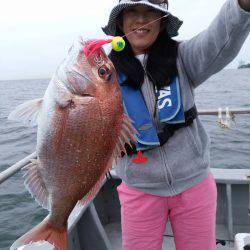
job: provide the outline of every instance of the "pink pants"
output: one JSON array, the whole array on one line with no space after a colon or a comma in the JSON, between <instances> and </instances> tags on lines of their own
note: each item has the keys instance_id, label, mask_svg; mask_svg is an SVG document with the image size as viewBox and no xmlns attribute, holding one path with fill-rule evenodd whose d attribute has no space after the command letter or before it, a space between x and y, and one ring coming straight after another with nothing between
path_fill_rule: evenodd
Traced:
<instances>
[{"instance_id":1,"label":"pink pants","mask_svg":"<svg viewBox=\"0 0 250 250\"><path fill-rule=\"evenodd\" d=\"M122 250L162 250L163 235L165 231L167 220L170 219L176 250L216 250L216 244L215 231L216 209L217 191L215 182L211 173L207 178L182 193L172 197L165 197L146 194L134 188L129 187L122 182L117 188L121 207L122 243Z\"/></svg>"}]
</instances>

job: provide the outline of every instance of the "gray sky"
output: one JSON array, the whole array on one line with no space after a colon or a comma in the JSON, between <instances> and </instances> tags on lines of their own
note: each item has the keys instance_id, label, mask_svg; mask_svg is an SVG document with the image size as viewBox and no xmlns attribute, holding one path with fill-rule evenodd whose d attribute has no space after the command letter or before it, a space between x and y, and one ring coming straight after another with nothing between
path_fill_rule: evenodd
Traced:
<instances>
[{"instance_id":1,"label":"gray sky","mask_svg":"<svg viewBox=\"0 0 250 250\"><path fill-rule=\"evenodd\" d=\"M0 13L0 79L50 78L58 65L65 56L72 42L78 35L82 35L88 38L106 38L100 28L106 24L111 9L119 0L106 0L102 1L98 0L93 1L89 0L74 0L68 1L60 0L21 0L10 0L8 1L2 1ZM219 11L225 0L194 0L190 1L182 0L169 0L170 4L170 11L184 21L180 34L176 39L182 40L191 38L207 27ZM248 37L238 56L228 67L233 68L237 67L239 60L250 62L250 37Z\"/></svg>"}]
</instances>

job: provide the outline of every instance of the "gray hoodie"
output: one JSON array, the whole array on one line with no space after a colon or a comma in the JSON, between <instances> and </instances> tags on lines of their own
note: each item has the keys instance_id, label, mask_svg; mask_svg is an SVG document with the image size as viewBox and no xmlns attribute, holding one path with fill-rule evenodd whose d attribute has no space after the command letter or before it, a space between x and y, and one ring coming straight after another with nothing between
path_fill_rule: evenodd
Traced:
<instances>
[{"instance_id":1,"label":"gray hoodie","mask_svg":"<svg viewBox=\"0 0 250 250\"><path fill-rule=\"evenodd\" d=\"M177 130L167 143L160 147L150 150L144 152L143 155L148 157L148 162L143 164L135 164L130 160L136 156L126 156L121 159L115 167L116 174L129 186L136 188L146 193L164 196L173 196L184 191L206 178L210 171L210 140L198 116L191 126ZM179 47L177 60L178 74L184 110L189 110L194 104L194 89L206 80L212 75L224 68L230 61L234 59L242 46L250 31L250 13L243 10L239 5L237 0L227 0L216 17L208 28L191 39L180 43ZM142 88L142 92L147 106L152 117L153 115L155 99L154 90L152 85L146 76ZM156 116L156 119L152 118L159 130L160 125Z\"/></svg>"}]
</instances>

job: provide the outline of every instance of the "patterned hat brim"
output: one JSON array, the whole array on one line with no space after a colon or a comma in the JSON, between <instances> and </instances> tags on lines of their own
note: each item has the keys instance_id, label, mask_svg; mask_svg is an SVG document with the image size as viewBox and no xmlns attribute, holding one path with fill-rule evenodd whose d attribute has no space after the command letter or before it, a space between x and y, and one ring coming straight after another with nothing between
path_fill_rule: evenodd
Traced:
<instances>
[{"instance_id":1,"label":"patterned hat brim","mask_svg":"<svg viewBox=\"0 0 250 250\"><path fill-rule=\"evenodd\" d=\"M159 5L153 4L147 1L134 2L132 1L130 2L117 4L111 11L108 23L105 27L101 28L106 35L115 36L116 30L116 19L121 12L122 11L127 8L133 6L138 5L142 5L147 6L160 11L161 12L168 15L167 17L166 28L167 32L170 37L173 37L178 35L178 31L181 26L184 22L180 20L169 12L164 8Z\"/></svg>"}]
</instances>

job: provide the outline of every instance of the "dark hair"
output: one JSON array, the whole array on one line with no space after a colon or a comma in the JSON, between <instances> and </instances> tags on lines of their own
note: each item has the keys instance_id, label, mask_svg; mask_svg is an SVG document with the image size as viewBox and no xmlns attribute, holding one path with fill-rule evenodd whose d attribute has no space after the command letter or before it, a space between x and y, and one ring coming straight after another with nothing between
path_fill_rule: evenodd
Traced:
<instances>
[{"instance_id":1,"label":"dark hair","mask_svg":"<svg viewBox=\"0 0 250 250\"><path fill-rule=\"evenodd\" d=\"M168 86L170 83L172 78L177 75L177 68L176 61L178 50L178 42L170 38L165 28L164 27L159 34L154 44L149 47L147 52L148 56L146 67L146 72L153 84L158 90L165 86ZM113 63L117 71L123 73L127 78L124 83L136 89L140 89L141 85L143 84L144 78L144 70L139 60L135 57L131 47L126 37L124 39L126 43L124 50L120 52L117 52L113 50L110 52L109 57ZM117 25L116 32L116 36L123 36L124 34ZM167 25L164 22L163 25Z\"/></svg>"}]
</instances>

